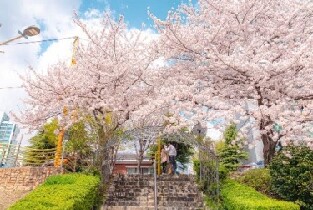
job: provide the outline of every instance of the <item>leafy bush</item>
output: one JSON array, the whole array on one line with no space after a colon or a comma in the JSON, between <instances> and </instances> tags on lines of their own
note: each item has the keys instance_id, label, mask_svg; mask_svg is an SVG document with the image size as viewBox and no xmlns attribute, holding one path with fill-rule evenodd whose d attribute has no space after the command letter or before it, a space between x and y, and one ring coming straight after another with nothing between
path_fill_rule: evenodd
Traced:
<instances>
[{"instance_id":1,"label":"leafy bush","mask_svg":"<svg viewBox=\"0 0 313 210\"><path fill-rule=\"evenodd\" d=\"M22 199L9 208L9 210L24 210L28 209L37 210L43 210L47 209L52 210L87 210L92 208L96 204L98 197L98 187L101 180L97 177L93 176L89 176L81 174L68 174L62 175L52 176L47 179L44 184L38 187Z\"/></svg>"},{"instance_id":2,"label":"leafy bush","mask_svg":"<svg viewBox=\"0 0 313 210\"><path fill-rule=\"evenodd\" d=\"M245 209L262 210L290 210L299 210L300 208L298 205L291 202L283 201L279 201L268 197L256 191L252 188L248 186L243 185L235 181L231 180L227 180L222 186L221 191L222 198L223 200L224 208L230 210L241 210Z\"/></svg>"},{"instance_id":3,"label":"leafy bush","mask_svg":"<svg viewBox=\"0 0 313 210\"><path fill-rule=\"evenodd\" d=\"M302 206L303 209L313 209L313 151L307 147L303 146L291 146L293 145L283 148L272 161L270 165L270 172L272 179L272 187L275 192L281 197L286 200L294 201Z\"/></svg>"},{"instance_id":4,"label":"leafy bush","mask_svg":"<svg viewBox=\"0 0 313 210\"><path fill-rule=\"evenodd\" d=\"M97 167L95 166L90 165L90 166L85 167L80 173L91 176L96 176L100 178L101 178L101 173Z\"/></svg>"},{"instance_id":5,"label":"leafy bush","mask_svg":"<svg viewBox=\"0 0 313 210\"><path fill-rule=\"evenodd\" d=\"M207 209L214 210L224 210L223 206L221 202L216 202L216 200L213 200L210 196L204 195L204 202L206 207L210 207Z\"/></svg>"},{"instance_id":6,"label":"leafy bush","mask_svg":"<svg viewBox=\"0 0 313 210\"><path fill-rule=\"evenodd\" d=\"M219 180L222 181L226 179L229 173L229 172L225 166L223 165L219 165Z\"/></svg>"},{"instance_id":7,"label":"leafy bush","mask_svg":"<svg viewBox=\"0 0 313 210\"><path fill-rule=\"evenodd\" d=\"M271 192L271 186L270 188L271 182L271 178L270 173L268 169L253 169L245 172L239 177L238 177L235 179L241 183L254 188L256 190L262 193L267 195L271 196L275 195Z\"/></svg>"}]
</instances>

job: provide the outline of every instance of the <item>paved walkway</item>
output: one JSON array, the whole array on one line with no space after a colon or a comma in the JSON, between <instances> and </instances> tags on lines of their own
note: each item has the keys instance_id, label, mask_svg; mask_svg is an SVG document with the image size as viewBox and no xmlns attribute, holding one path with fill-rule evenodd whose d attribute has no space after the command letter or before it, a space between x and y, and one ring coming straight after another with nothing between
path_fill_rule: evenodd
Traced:
<instances>
[{"instance_id":1,"label":"paved walkway","mask_svg":"<svg viewBox=\"0 0 313 210\"><path fill-rule=\"evenodd\" d=\"M2 190L1 188L0 193L0 210L5 210L10 206L20 199L26 195L29 191L12 191Z\"/></svg>"}]
</instances>

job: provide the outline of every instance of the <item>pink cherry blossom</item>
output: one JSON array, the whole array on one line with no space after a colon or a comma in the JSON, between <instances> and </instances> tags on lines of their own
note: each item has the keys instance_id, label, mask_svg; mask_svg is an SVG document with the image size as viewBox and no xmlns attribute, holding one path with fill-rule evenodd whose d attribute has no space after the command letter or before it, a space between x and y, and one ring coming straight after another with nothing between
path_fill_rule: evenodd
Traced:
<instances>
[{"instance_id":1,"label":"pink cherry blossom","mask_svg":"<svg viewBox=\"0 0 313 210\"><path fill-rule=\"evenodd\" d=\"M189 5L183 5L177 10L171 11L164 22L151 14L160 35L160 44L159 48L164 58L170 60L169 75L162 88L172 90L173 99L177 101L175 110L182 105L196 114L188 120L206 121L220 116L230 120L235 118L236 113L242 113L252 116L256 120L255 127L261 131L261 139L264 145L264 156L266 164L270 161L274 154L277 141L289 140L300 141L307 135L306 131L311 125L313 114L313 64L312 60L313 44L313 2L306 0L301 1L287 0L278 1L266 0L237 1L229 0L199 0L197 6ZM211 110L205 117L199 117L198 112L203 106L207 107ZM284 132L279 133L273 128L275 124L280 125ZM255 105L257 109L247 109L247 105ZM312 137L307 139L312 142ZM241 102L246 101L246 105Z\"/></svg>"}]
</instances>

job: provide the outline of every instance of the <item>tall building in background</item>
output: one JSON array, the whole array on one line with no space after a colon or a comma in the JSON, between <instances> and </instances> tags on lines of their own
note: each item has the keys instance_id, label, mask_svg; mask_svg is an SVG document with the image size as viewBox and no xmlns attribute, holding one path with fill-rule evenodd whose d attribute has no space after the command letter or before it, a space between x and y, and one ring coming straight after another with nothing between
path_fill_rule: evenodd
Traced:
<instances>
[{"instance_id":1,"label":"tall building in background","mask_svg":"<svg viewBox=\"0 0 313 210\"><path fill-rule=\"evenodd\" d=\"M10 122L9 116L4 112L0 112L0 167L11 167L14 163L14 154L17 147L17 138L20 131L16 123Z\"/></svg>"}]
</instances>

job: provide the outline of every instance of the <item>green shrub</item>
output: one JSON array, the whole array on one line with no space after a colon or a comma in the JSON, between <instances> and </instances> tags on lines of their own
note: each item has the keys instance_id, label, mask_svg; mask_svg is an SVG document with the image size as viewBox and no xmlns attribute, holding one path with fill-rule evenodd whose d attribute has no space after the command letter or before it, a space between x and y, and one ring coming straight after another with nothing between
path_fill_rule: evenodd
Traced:
<instances>
[{"instance_id":1,"label":"green shrub","mask_svg":"<svg viewBox=\"0 0 313 210\"><path fill-rule=\"evenodd\" d=\"M35 189L22 199L9 208L9 210L26 210L30 209L35 210L43 210L47 209L52 210L86 210L91 209L96 204L98 197L98 187L101 180L97 177L93 176L89 176L81 174L68 174L64 175L50 176L45 182L45 183Z\"/></svg>"},{"instance_id":2,"label":"green shrub","mask_svg":"<svg viewBox=\"0 0 313 210\"><path fill-rule=\"evenodd\" d=\"M291 146L285 147L275 156L270 165L270 172L272 179L272 189L282 198L286 200L294 201L302 206L303 209L313 210L313 152L310 148L303 146Z\"/></svg>"},{"instance_id":3,"label":"green shrub","mask_svg":"<svg viewBox=\"0 0 313 210\"><path fill-rule=\"evenodd\" d=\"M222 181L226 179L229 173L229 172L225 166L221 164L219 166L219 180Z\"/></svg>"},{"instance_id":4,"label":"green shrub","mask_svg":"<svg viewBox=\"0 0 313 210\"><path fill-rule=\"evenodd\" d=\"M97 167L95 166L87 166L89 167L85 167L82 171L81 173L86 175L95 176L99 177L99 178L101 177L101 173Z\"/></svg>"},{"instance_id":5,"label":"green shrub","mask_svg":"<svg viewBox=\"0 0 313 210\"><path fill-rule=\"evenodd\" d=\"M195 172L197 182L198 180L199 182L200 176L200 161L198 160L194 160L193 163L193 169Z\"/></svg>"},{"instance_id":6,"label":"green shrub","mask_svg":"<svg viewBox=\"0 0 313 210\"><path fill-rule=\"evenodd\" d=\"M221 202L216 202L216 200L213 200L210 196L204 195L204 202L206 207L210 207L207 209L214 210L224 210L224 209Z\"/></svg>"},{"instance_id":7,"label":"green shrub","mask_svg":"<svg viewBox=\"0 0 313 210\"><path fill-rule=\"evenodd\" d=\"M256 191L252 188L248 186L243 185L235 181L231 180L228 180L223 183L221 190L221 193L223 201L224 208L228 210L242 210L246 209L261 210L299 210L300 208L298 205L291 202L283 201L279 201L268 197Z\"/></svg>"},{"instance_id":8,"label":"green shrub","mask_svg":"<svg viewBox=\"0 0 313 210\"><path fill-rule=\"evenodd\" d=\"M251 187L260 192L267 195L271 196L275 195L271 192L271 178L269 170L264 168L265 169L254 169L246 171L239 177L236 178L237 181L241 183Z\"/></svg>"}]
</instances>

